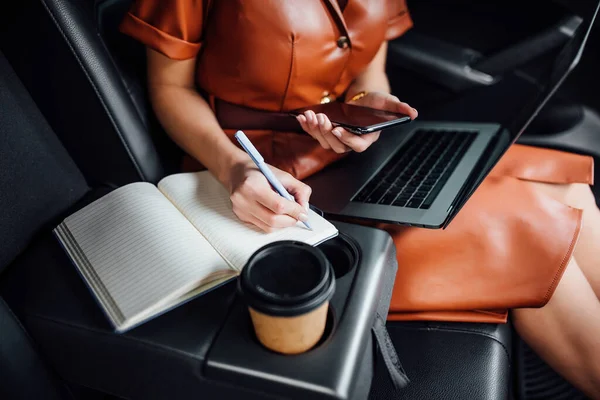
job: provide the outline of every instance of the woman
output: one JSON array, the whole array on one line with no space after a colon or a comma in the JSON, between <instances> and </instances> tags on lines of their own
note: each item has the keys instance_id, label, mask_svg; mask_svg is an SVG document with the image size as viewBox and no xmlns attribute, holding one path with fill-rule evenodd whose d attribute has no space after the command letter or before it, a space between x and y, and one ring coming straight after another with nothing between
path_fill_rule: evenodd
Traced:
<instances>
[{"instance_id":1,"label":"woman","mask_svg":"<svg viewBox=\"0 0 600 400\"><path fill-rule=\"evenodd\" d=\"M276 123L265 127L248 122L257 116L263 120L276 113L327 101L343 101L405 113L416 119L417 111L389 94L390 88L384 70L387 41L399 36L413 25L403 1L373 0L234 1L184 0L136 0L120 29L147 45L149 91L154 110L166 131L189 155L185 169L205 167L230 191L233 208L239 218L266 231L289 226L305 218L311 189L300 181L351 151L362 152L380 137L378 133L358 137L332 125L326 116L308 112L298 118L298 124L307 134L299 134ZM600 214L587 183L591 183L591 159L554 151L513 146L446 231L437 231L381 226L393 235L402 267L415 270L412 280L397 280L394 295L397 308L416 318L420 311L459 311L467 309L513 308L513 321L521 336L555 369L592 397L600 398L600 265ZM299 204L284 199L274 193L248 156L230 140L236 129L243 129ZM444 288L417 302L402 298L433 282ZM469 293L444 278L463 270L470 283ZM433 312L441 318L451 319L448 315ZM246 126L235 126L244 119Z\"/></svg>"}]
</instances>

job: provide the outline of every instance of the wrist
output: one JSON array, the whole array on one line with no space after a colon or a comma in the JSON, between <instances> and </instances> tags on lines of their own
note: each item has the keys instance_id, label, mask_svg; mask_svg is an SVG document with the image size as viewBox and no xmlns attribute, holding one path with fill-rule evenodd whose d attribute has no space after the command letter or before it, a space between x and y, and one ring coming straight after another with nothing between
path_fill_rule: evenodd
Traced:
<instances>
[{"instance_id":1,"label":"wrist","mask_svg":"<svg viewBox=\"0 0 600 400\"><path fill-rule=\"evenodd\" d=\"M358 100L368 94L373 92L386 93L390 93L390 88L387 76L384 72L379 73L372 73L367 76L360 76L348 89L345 98L345 102L349 102Z\"/></svg>"},{"instance_id":2,"label":"wrist","mask_svg":"<svg viewBox=\"0 0 600 400\"><path fill-rule=\"evenodd\" d=\"M222 157L219 158L218 169L215 174L218 180L226 187L230 193L232 189L232 181L236 171L249 165L252 161L248 155L242 150L234 146L233 148Z\"/></svg>"},{"instance_id":3,"label":"wrist","mask_svg":"<svg viewBox=\"0 0 600 400\"><path fill-rule=\"evenodd\" d=\"M361 90L353 94L351 93L350 92L348 97L347 95L346 102L353 102L358 100L366 96L369 93L365 90Z\"/></svg>"}]
</instances>

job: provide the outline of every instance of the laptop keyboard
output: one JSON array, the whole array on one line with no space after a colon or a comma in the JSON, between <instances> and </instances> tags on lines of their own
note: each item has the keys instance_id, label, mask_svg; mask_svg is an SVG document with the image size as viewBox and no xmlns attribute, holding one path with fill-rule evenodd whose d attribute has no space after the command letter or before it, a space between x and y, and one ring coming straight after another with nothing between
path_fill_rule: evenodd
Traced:
<instances>
[{"instance_id":1,"label":"laptop keyboard","mask_svg":"<svg viewBox=\"0 0 600 400\"><path fill-rule=\"evenodd\" d=\"M361 190L351 201L363 203L378 204L419 209L429 209L435 199L466 152L476 136L476 132L467 131L418 130L409 140Z\"/></svg>"}]
</instances>

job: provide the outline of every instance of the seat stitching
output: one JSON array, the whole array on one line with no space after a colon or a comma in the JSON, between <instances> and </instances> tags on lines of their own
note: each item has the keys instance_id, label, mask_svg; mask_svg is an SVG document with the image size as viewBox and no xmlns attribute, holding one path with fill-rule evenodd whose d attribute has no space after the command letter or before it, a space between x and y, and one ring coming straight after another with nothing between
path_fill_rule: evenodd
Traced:
<instances>
[{"instance_id":1,"label":"seat stitching","mask_svg":"<svg viewBox=\"0 0 600 400\"><path fill-rule=\"evenodd\" d=\"M495 341L501 345L509 361L509 366L510 364L511 358L507 349L504 343L494 336L490 334L480 331L466 330L468 329L452 328L428 327L419 327L415 328L411 327L400 327L400 329L407 330L432 331L460 333L464 333L474 335L478 335L486 337Z\"/></svg>"},{"instance_id":2,"label":"seat stitching","mask_svg":"<svg viewBox=\"0 0 600 400\"><path fill-rule=\"evenodd\" d=\"M136 170L144 180L147 180L137 161L133 155L129 146L126 140L124 140L124 136L120 128L116 123L111 112L107 106L88 70L81 60L79 55L72 43L72 41L59 23L53 12L47 4L47 0L43 0L42 4L48 13L63 38L82 69L108 116L114 127L124 146L126 151L130 158Z\"/></svg>"}]
</instances>

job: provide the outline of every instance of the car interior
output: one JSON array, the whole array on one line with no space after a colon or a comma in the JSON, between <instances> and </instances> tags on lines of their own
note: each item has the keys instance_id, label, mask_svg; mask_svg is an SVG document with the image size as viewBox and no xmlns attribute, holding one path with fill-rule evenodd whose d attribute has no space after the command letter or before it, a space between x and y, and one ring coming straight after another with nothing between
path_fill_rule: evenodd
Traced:
<instances>
[{"instance_id":1,"label":"car interior","mask_svg":"<svg viewBox=\"0 0 600 400\"><path fill-rule=\"evenodd\" d=\"M335 269L338 288L334 302L337 312L329 317L325 335L317 347L299 356L279 356L262 349L250 332L247 318L241 311L234 284L226 284L124 334L115 333L51 231L65 217L116 188L132 182L155 182L178 171L183 152L168 138L153 113L146 91L145 49L117 29L132 0L19 0L0 4L0 237L4 245L0 254L0 399L185 399L189 398L260 399L585 399L583 395L555 373L518 336L509 322L501 324L387 321L386 328L410 383L398 391L388 376L384 360L371 331L376 315L386 317L397 265L392 240L385 231L334 220L342 236L323 248ZM496 96L496 89L511 94L511 85L535 81L537 70L551 59L591 11L594 0L528 1L410 0L408 4L415 27L389 44L387 70L393 93L418 109L422 119L502 122L510 108L510 96ZM581 62L520 138L521 143L591 155L600 166L600 82L595 75L600 69L600 29L594 29ZM345 245L357 250L339 252Z\"/></svg>"}]
</instances>

